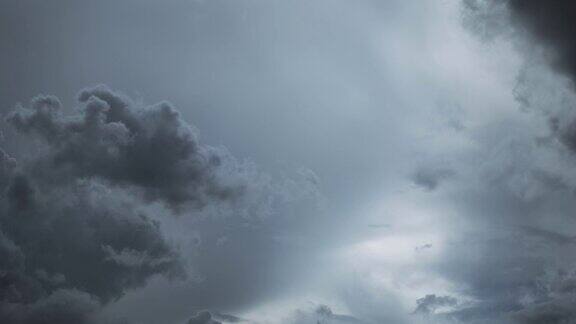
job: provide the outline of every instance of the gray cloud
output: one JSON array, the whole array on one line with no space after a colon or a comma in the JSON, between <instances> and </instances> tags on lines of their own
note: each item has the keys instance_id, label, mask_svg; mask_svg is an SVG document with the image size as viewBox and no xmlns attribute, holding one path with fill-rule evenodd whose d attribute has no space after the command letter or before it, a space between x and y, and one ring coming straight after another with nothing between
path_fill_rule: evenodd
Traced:
<instances>
[{"instance_id":1,"label":"gray cloud","mask_svg":"<svg viewBox=\"0 0 576 324\"><path fill-rule=\"evenodd\" d=\"M248 322L248 320L244 319L234 315L222 313L220 312L211 312L216 319L219 320L223 321L227 323L233 323Z\"/></svg>"},{"instance_id":2,"label":"gray cloud","mask_svg":"<svg viewBox=\"0 0 576 324\"><path fill-rule=\"evenodd\" d=\"M188 320L187 324L221 324L221 322L214 320L212 314L208 311L201 311Z\"/></svg>"},{"instance_id":3,"label":"gray cloud","mask_svg":"<svg viewBox=\"0 0 576 324\"><path fill-rule=\"evenodd\" d=\"M463 0L465 17L476 34L480 34L488 28L494 31L490 34L497 35L505 34L512 37L526 59L526 69L532 69L541 61L545 61L556 71L570 79L572 83L571 91L575 90L574 85L576 78L576 42L571 32L576 26L576 4L568 0L553 1L537 0L533 1L517 0ZM555 114L549 115L551 129L560 141L573 151L576 149L576 141L574 116L558 115L558 109L565 104L557 102L554 108L542 107L545 111L555 110ZM536 88L546 86L540 81L538 85L534 85L534 80L524 73L518 76L518 84L515 90L516 97L523 106L538 106L539 94L530 93ZM562 86L548 87L548 96L559 98L564 97Z\"/></svg>"},{"instance_id":4,"label":"gray cloud","mask_svg":"<svg viewBox=\"0 0 576 324\"><path fill-rule=\"evenodd\" d=\"M413 183L429 191L433 191L443 182L455 176L455 171L447 168L437 167L421 167L410 177Z\"/></svg>"},{"instance_id":5,"label":"gray cloud","mask_svg":"<svg viewBox=\"0 0 576 324\"><path fill-rule=\"evenodd\" d=\"M455 171L475 181L473 185L455 182L454 192L450 193L449 203L458 206L457 213L465 218L465 229L457 227L462 233L454 234L442 260L432 267L439 275L457 285L456 292L473 301L463 301L451 312L441 316L464 323L570 323L575 320L573 315L574 299L570 290L570 276L556 273L572 273L574 266L569 257L573 244L574 228L569 210L574 208L573 195L575 183L570 171L574 165L573 125L574 87L574 43L569 34L574 8L571 1L462 1L465 24L484 40L489 39L491 47L497 42L511 43L518 49L523 60L513 93L515 99L527 118L519 128L511 118L478 131L475 139L482 149L471 155L471 159L484 159L487 163L480 163L480 170L458 165Z\"/></svg>"},{"instance_id":6,"label":"gray cloud","mask_svg":"<svg viewBox=\"0 0 576 324\"><path fill-rule=\"evenodd\" d=\"M438 296L434 294L430 294L416 300L417 306L413 313L416 314L430 314L435 312L439 308L448 307L452 307L457 305L457 299L449 296Z\"/></svg>"},{"instance_id":7,"label":"gray cloud","mask_svg":"<svg viewBox=\"0 0 576 324\"><path fill-rule=\"evenodd\" d=\"M77 116L63 116L60 102L56 97L42 96L34 98L30 108L20 108L8 116L9 123L22 133L34 135L44 141L46 147L43 151L45 157L37 160L33 172L40 173L42 169L51 168L55 183L64 182L77 178L99 178L113 185L126 186L139 190L147 200L164 202L175 210L187 202L201 207L211 199L227 200L240 195L243 189L241 184L226 184L219 176L220 169L235 166L230 164L231 157L224 152L200 144L192 127L182 120L178 111L167 103L146 107L137 104L125 96L113 92L103 85L80 92L79 99L84 106Z\"/></svg>"},{"instance_id":8,"label":"gray cloud","mask_svg":"<svg viewBox=\"0 0 576 324\"><path fill-rule=\"evenodd\" d=\"M326 305L319 305L313 309L299 309L294 312L294 314L285 322L293 324L303 324L307 323L320 324L351 324L355 323L360 324L365 322L355 317L350 315L340 314L334 313L330 307Z\"/></svg>"},{"instance_id":9,"label":"gray cloud","mask_svg":"<svg viewBox=\"0 0 576 324\"><path fill-rule=\"evenodd\" d=\"M100 304L95 298L87 293L76 290L64 289L60 289L30 304L6 303L2 303L0 307L0 318L7 323L24 324L38 324L61 323L65 324L84 323L94 323L93 316L99 309Z\"/></svg>"},{"instance_id":10,"label":"gray cloud","mask_svg":"<svg viewBox=\"0 0 576 324\"><path fill-rule=\"evenodd\" d=\"M560 271L549 275L547 279L542 281L541 292L540 298L534 303L526 307L511 314L510 318L517 323L571 323L576 321L576 313L573 308L576 302L576 283L573 272Z\"/></svg>"},{"instance_id":11,"label":"gray cloud","mask_svg":"<svg viewBox=\"0 0 576 324\"><path fill-rule=\"evenodd\" d=\"M158 224L137 208L130 200L119 198L122 194L95 183L79 183L44 192L32 187L36 184L24 176L14 174L5 190L6 194L0 198L0 227L2 231L1 250L4 257L1 266L1 287L0 303L3 311L0 315L0 319L12 323L83 323L88 311L95 312L99 305L121 297L127 290L142 286L152 275L165 275L171 277L180 277L185 274L177 251L161 234ZM135 255L141 259L137 262L119 262L119 256Z\"/></svg>"},{"instance_id":12,"label":"gray cloud","mask_svg":"<svg viewBox=\"0 0 576 324\"><path fill-rule=\"evenodd\" d=\"M238 208L238 215L242 216L242 208L261 218L261 210L272 208L255 206L272 203L272 187L261 188L259 192L249 192L246 188L257 189L261 182L253 177L248 185L243 185L251 173L225 151L199 144L192 127L183 121L176 110L167 103L149 107L138 106L134 101L103 86L81 91L79 96L82 107L76 115L64 115L59 99L51 96L37 96L29 108L19 107L7 120L21 133L36 139L37 151L17 161L0 150L0 291L0 321L25 324L58 323L88 323L105 321L100 315L101 307L120 298L133 289L143 287L152 276L186 278L187 267L176 244L161 229L160 215L150 214L156 212L170 214L162 209L149 208L143 202L160 202L175 212L204 212L206 206L217 206L227 203ZM284 190L282 201L290 201L290 190ZM240 200L248 196L251 200Z\"/></svg>"},{"instance_id":13,"label":"gray cloud","mask_svg":"<svg viewBox=\"0 0 576 324\"><path fill-rule=\"evenodd\" d=\"M576 27L576 5L573 1L567 0L552 1L538 0L534 1L516 0L502 0L506 4L512 15L513 20L518 23L537 39L547 46L551 47L553 51L549 57L552 65L556 68L567 74L572 79L576 78L576 42L571 31Z\"/></svg>"}]
</instances>

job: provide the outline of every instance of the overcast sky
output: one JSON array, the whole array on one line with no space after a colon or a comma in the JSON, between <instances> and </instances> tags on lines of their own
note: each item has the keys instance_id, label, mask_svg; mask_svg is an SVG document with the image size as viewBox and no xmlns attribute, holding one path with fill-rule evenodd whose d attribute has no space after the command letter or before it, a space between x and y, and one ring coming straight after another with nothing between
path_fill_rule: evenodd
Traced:
<instances>
[{"instance_id":1,"label":"overcast sky","mask_svg":"<svg viewBox=\"0 0 576 324\"><path fill-rule=\"evenodd\" d=\"M576 217L576 110L576 41L574 37L576 8L570 0L122 0L0 0L0 292L0 322L20 324L191 324L250 323L261 324L576 323Z\"/></svg>"}]
</instances>

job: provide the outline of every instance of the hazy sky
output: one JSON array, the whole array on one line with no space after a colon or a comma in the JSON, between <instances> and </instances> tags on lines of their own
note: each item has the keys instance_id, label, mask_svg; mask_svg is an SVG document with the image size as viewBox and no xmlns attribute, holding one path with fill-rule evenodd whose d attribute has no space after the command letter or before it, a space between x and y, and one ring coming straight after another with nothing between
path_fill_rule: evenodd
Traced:
<instances>
[{"instance_id":1,"label":"hazy sky","mask_svg":"<svg viewBox=\"0 0 576 324\"><path fill-rule=\"evenodd\" d=\"M576 323L576 263L572 257L576 242L576 173L576 96L574 85L576 78L576 7L570 0L121 0L0 0L0 139L0 322L20 324L183 324L254 323L261 324Z\"/></svg>"}]
</instances>

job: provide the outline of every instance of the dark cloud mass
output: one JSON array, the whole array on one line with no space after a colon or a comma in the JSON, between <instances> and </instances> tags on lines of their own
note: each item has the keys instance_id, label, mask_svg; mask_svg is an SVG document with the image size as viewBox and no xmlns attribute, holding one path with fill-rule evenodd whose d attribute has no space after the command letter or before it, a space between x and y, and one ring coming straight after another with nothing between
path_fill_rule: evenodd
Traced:
<instances>
[{"instance_id":1,"label":"dark cloud mass","mask_svg":"<svg viewBox=\"0 0 576 324\"><path fill-rule=\"evenodd\" d=\"M127 291L144 285L151 276L160 275L170 278L185 278L186 269L176 245L162 233L160 223L143 202L160 202L174 211L181 211L183 206L192 211L208 204L218 204L237 199L243 193L241 168L223 151L199 144L192 127L183 121L177 111L167 103L144 107L102 85L81 92L79 98L82 107L76 114L65 116L58 98L51 96L39 96L33 99L30 108L20 107L6 118L21 135L38 140L31 151L18 161L0 149L0 322L19 324L73 324L102 322L98 311L102 306L123 296ZM227 173L227 184L219 177Z\"/></svg>"},{"instance_id":2,"label":"dark cloud mass","mask_svg":"<svg viewBox=\"0 0 576 324\"><path fill-rule=\"evenodd\" d=\"M224 184L218 176L230 157L215 148L200 145L192 128L180 118L180 114L168 102L146 107L137 104L127 97L113 92L103 85L80 92L79 101L83 106L79 115L64 117L59 99L51 96L40 96L33 99L30 108L20 108L8 116L8 120L19 132L37 137L44 142L44 157L35 162L33 173L40 173L47 168L53 169L50 181L58 183L77 178L97 178L113 185L126 186L139 190L147 200L160 201L176 209L186 202L201 206L211 199L227 199L239 195L242 189L240 184Z\"/></svg>"},{"instance_id":3,"label":"dark cloud mass","mask_svg":"<svg viewBox=\"0 0 576 324\"><path fill-rule=\"evenodd\" d=\"M574 37L574 30L576 30L576 2L569 0L556 0L552 1L544 0L499 0L506 2L514 20L530 33L538 40L551 47L553 51L550 55L551 62L555 67L564 72L572 79L576 81L576 40Z\"/></svg>"}]
</instances>

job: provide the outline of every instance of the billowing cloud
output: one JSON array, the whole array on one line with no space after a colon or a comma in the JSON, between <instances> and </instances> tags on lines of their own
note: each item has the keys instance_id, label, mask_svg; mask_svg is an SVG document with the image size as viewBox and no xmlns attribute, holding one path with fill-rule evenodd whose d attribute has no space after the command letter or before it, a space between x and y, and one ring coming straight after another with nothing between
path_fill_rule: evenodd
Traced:
<instances>
[{"instance_id":1,"label":"billowing cloud","mask_svg":"<svg viewBox=\"0 0 576 324\"><path fill-rule=\"evenodd\" d=\"M185 275L176 248L162 236L159 225L120 193L94 182L79 180L75 183L45 191L41 180L24 173L19 167L4 177L0 204L1 270L0 320L12 323L82 323L86 312L95 312L99 305L120 297L126 290L142 286L151 275L162 275L172 277Z\"/></svg>"},{"instance_id":2,"label":"billowing cloud","mask_svg":"<svg viewBox=\"0 0 576 324\"><path fill-rule=\"evenodd\" d=\"M129 187L140 191L147 200L160 201L175 209L186 203L202 206L211 199L227 200L240 195L243 189L241 183L225 183L221 176L227 167L233 167L227 160L232 158L220 150L200 144L191 126L181 119L179 112L167 102L148 107L137 104L127 97L112 91L103 85L81 91L78 99L83 106L79 115L63 116L60 101L53 96L40 96L33 99L30 108L20 108L8 116L8 120L19 132L32 135L43 141L43 158L37 160L31 172L40 173L50 167L51 183L58 184L78 178L98 178L112 185Z\"/></svg>"},{"instance_id":3,"label":"billowing cloud","mask_svg":"<svg viewBox=\"0 0 576 324\"><path fill-rule=\"evenodd\" d=\"M99 311L102 306L123 296L127 291L144 286L150 277L184 278L187 274L187 268L176 243L161 230L160 216L151 213L194 212L208 205L231 204L242 208L240 200L248 187L256 188L259 183L256 178L247 186L245 168L225 151L200 144L192 127L181 119L176 109L166 103L145 107L103 86L81 91L79 98L82 107L76 115L64 115L60 101L54 96L39 96L33 100L30 108L20 107L7 118L20 134L33 136L36 149L18 161L0 149L0 322L20 324L77 323L100 322ZM169 210L146 207L153 202L159 202ZM259 212L258 207L247 206L254 214ZM269 198L254 203L269 204Z\"/></svg>"}]
</instances>

